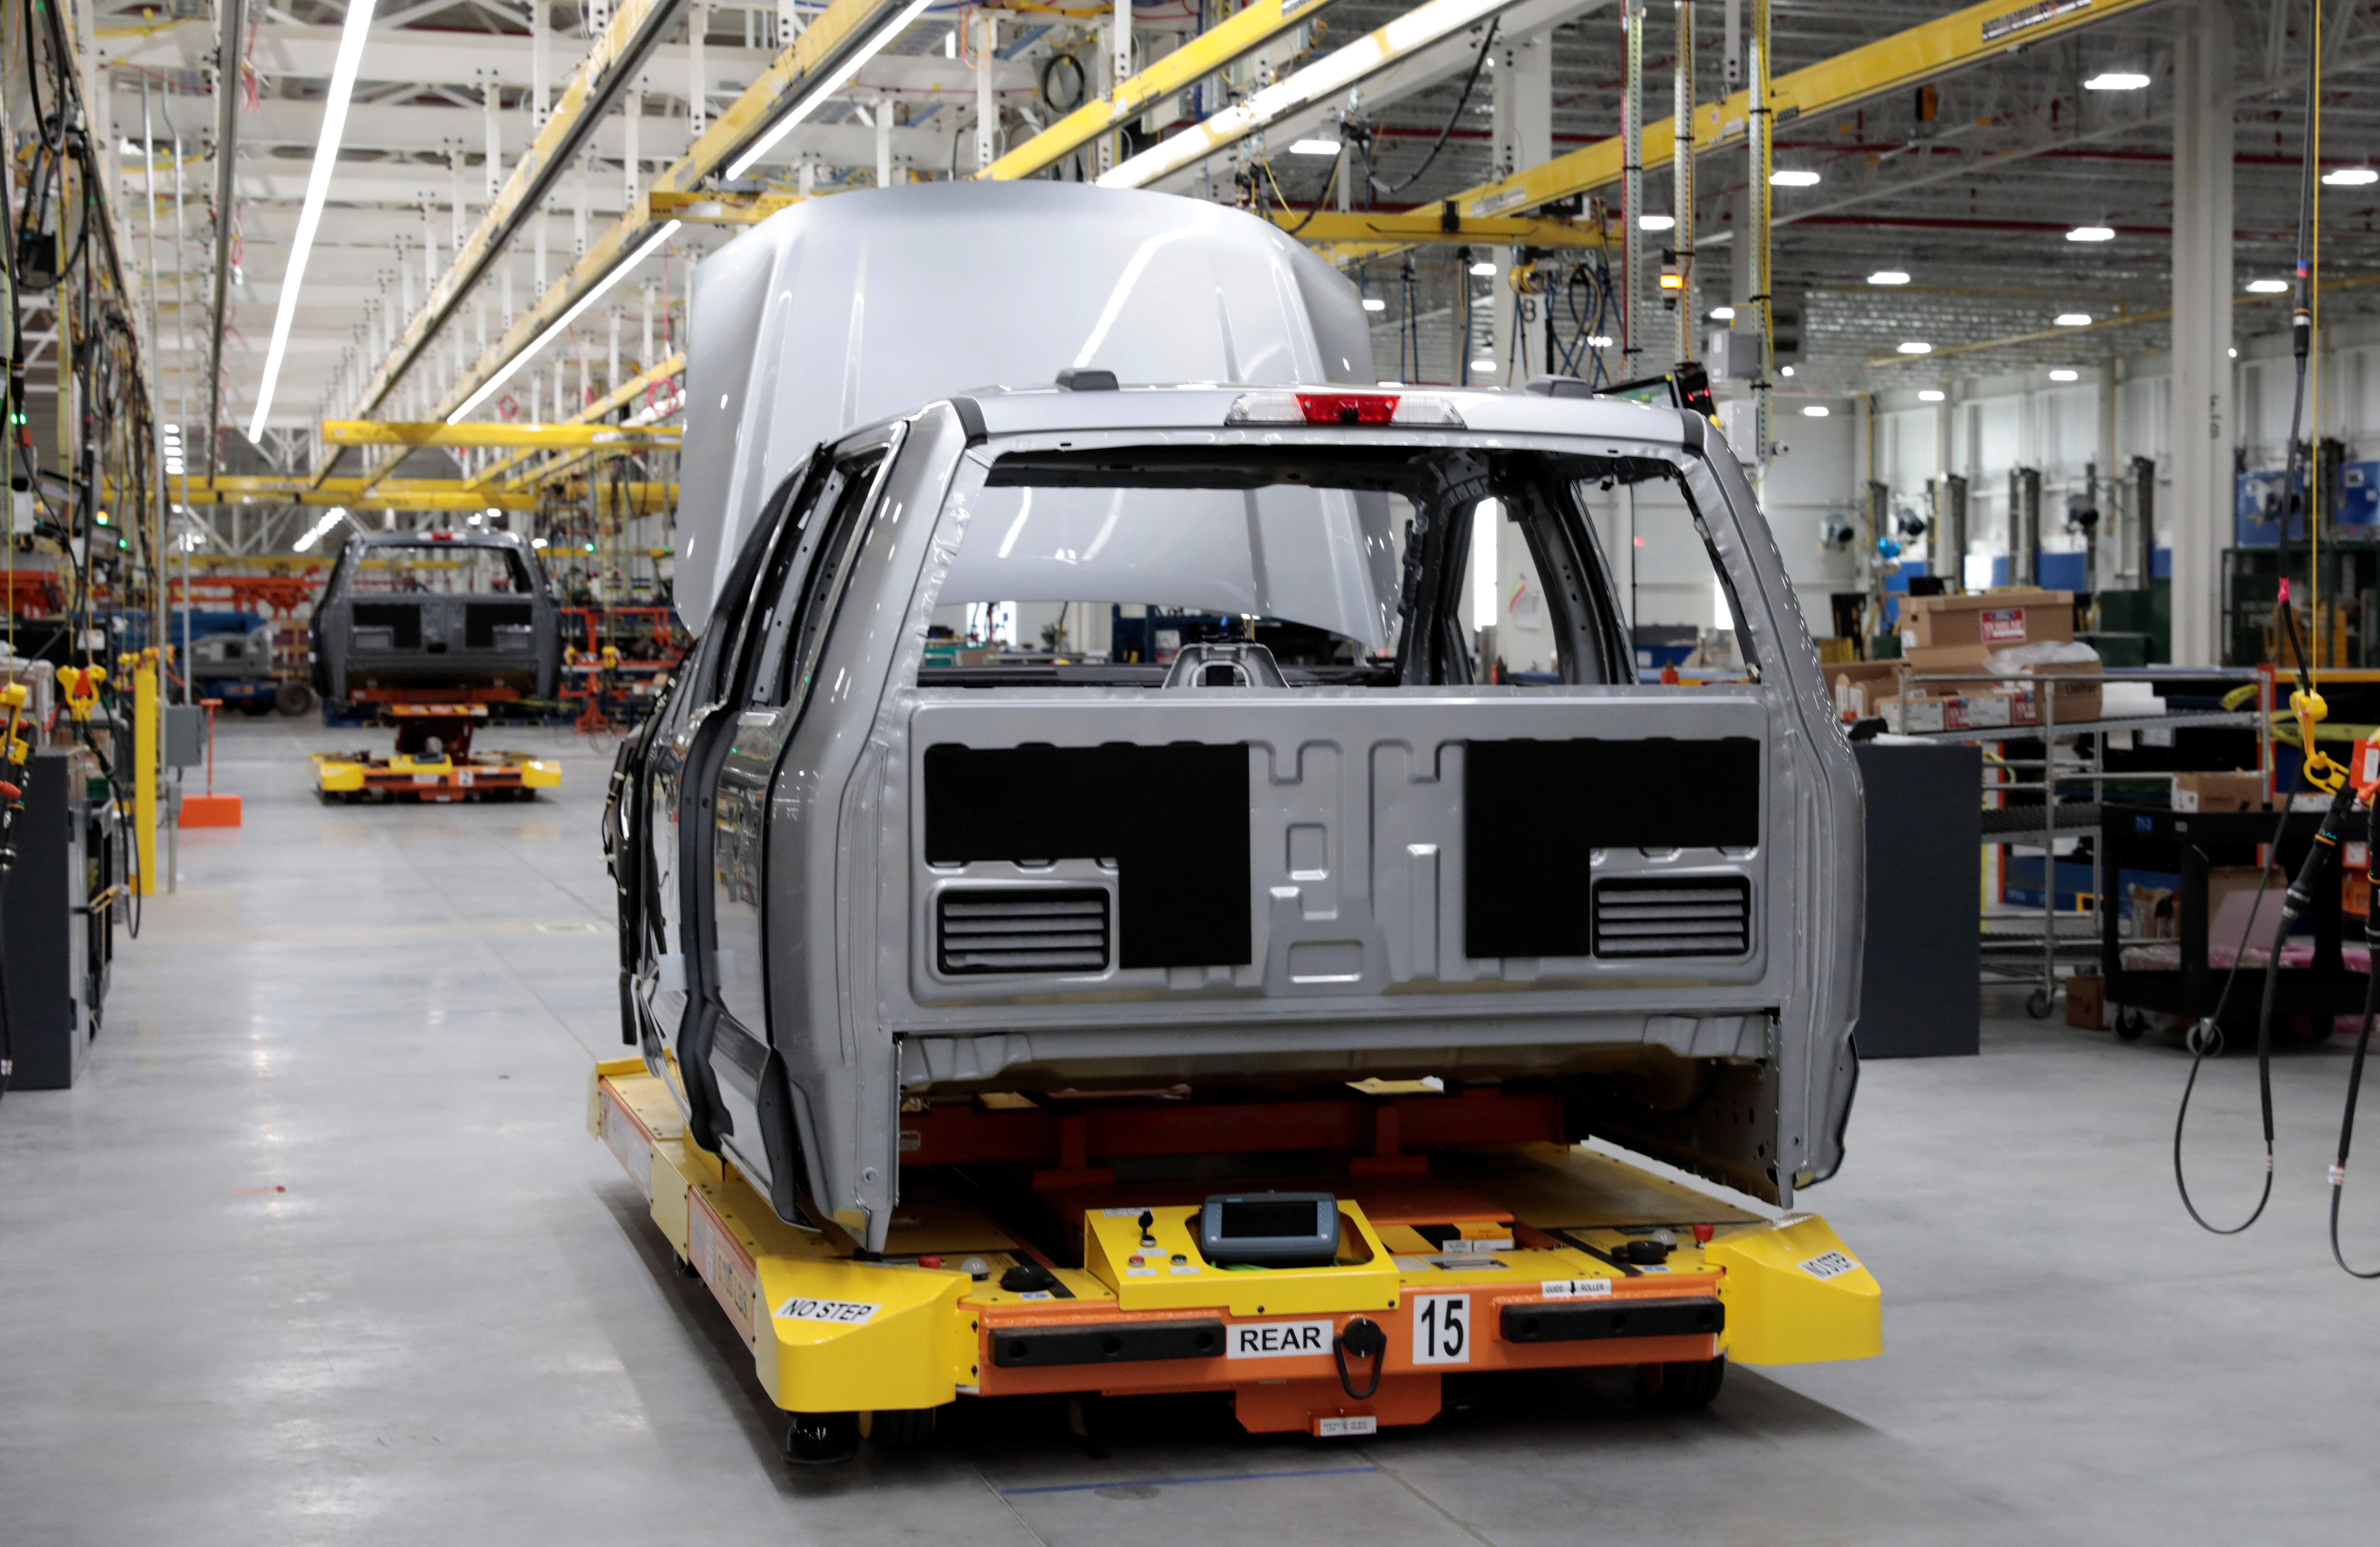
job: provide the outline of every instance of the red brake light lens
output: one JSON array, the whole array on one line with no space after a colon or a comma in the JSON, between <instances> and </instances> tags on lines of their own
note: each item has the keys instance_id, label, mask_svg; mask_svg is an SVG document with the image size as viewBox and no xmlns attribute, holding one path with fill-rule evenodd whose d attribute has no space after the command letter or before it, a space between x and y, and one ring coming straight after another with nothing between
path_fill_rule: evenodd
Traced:
<instances>
[{"instance_id":1,"label":"red brake light lens","mask_svg":"<svg viewBox=\"0 0 2380 1547\"><path fill-rule=\"evenodd\" d=\"M1394 422L1399 395L1379 393L1321 393L1301 392L1294 395L1305 422L1313 424L1383 425Z\"/></svg>"}]
</instances>

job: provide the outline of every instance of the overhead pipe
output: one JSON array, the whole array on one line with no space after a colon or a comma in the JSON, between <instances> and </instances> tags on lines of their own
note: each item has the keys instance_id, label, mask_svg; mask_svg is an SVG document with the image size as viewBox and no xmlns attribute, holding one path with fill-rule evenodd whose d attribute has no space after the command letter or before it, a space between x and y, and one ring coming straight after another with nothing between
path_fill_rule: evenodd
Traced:
<instances>
[{"instance_id":1,"label":"overhead pipe","mask_svg":"<svg viewBox=\"0 0 2380 1547\"><path fill-rule=\"evenodd\" d=\"M1673 99L1672 198L1673 213L1672 245L1679 285L1672 298L1675 325L1674 356L1679 363L1696 358L1693 264L1695 246L1694 152L1694 39L1691 0L1675 0L1676 42Z\"/></svg>"},{"instance_id":2,"label":"overhead pipe","mask_svg":"<svg viewBox=\"0 0 2380 1547\"><path fill-rule=\"evenodd\" d=\"M246 30L246 0L222 0L217 57L218 121L216 138L216 179L207 420L208 472L211 479L221 471L222 380L230 244L233 223L234 179L239 97L242 86L242 43Z\"/></svg>"},{"instance_id":3,"label":"overhead pipe","mask_svg":"<svg viewBox=\"0 0 2380 1547\"><path fill-rule=\"evenodd\" d=\"M1623 381L1639 377L1645 332L1639 318L1644 286L1643 251L1643 34L1645 17L1645 0L1625 0L1621 15L1625 39L1621 117L1622 162L1621 189L1622 214L1620 324Z\"/></svg>"},{"instance_id":4,"label":"overhead pipe","mask_svg":"<svg viewBox=\"0 0 2380 1547\"><path fill-rule=\"evenodd\" d=\"M1772 199L1769 180L1773 157L1773 129L1770 86L1770 0L1753 0L1747 134L1750 219L1744 255L1747 303L1754 308L1758 339L1755 374L1752 383L1755 409L1752 461L1763 470L1772 456L1774 323L1772 261Z\"/></svg>"}]
</instances>

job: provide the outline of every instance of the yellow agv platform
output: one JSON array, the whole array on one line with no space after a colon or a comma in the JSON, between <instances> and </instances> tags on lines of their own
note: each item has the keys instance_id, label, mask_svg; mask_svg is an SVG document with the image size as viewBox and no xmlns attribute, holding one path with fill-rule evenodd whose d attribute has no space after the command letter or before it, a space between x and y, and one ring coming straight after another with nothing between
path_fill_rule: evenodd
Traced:
<instances>
[{"instance_id":1,"label":"yellow agv platform","mask_svg":"<svg viewBox=\"0 0 2380 1547\"><path fill-rule=\"evenodd\" d=\"M1200 1257L1194 1224L1205 1187L1126 1184L1082 1162L1021 1177L1013 1198L977 1183L964 1191L931 1165L905 1169L903 1200L884 1252L870 1256L833 1226L813 1233L784 1224L735 1167L686 1138L673 1096L637 1059L598 1065L587 1118L650 1201L651 1216L687 1271L701 1276L754 1358L759 1383L815 1448L832 1453L836 1429L907 1441L930 1433L935 1411L961 1398L1045 1393L1149 1394L1227 1390L1246 1430L1352 1436L1435 1417L1443 1376L1465 1371L1633 1365L1641 1395L1662 1406L1694 1406L1715 1395L1727 1361L1771 1365L1864 1358L1881 1351L1878 1284L1821 1218L1804 1213L1768 1220L1585 1146L1537 1143L1358 1158L1327 1183L1341 1213L1341 1247L1329 1267L1219 1268ZM948 1139L905 1114L904 1150L929 1152ZM1434 1110L1426 1098L1396 1105L1427 1120ZM1323 1186L1304 1175L1276 1185Z\"/></svg>"}]
</instances>

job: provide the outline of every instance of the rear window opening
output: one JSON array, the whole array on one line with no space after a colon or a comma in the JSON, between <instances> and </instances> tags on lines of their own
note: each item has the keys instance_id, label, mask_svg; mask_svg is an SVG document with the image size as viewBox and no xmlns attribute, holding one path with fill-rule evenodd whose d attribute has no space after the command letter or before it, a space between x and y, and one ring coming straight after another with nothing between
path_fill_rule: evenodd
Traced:
<instances>
[{"instance_id":1,"label":"rear window opening","mask_svg":"<svg viewBox=\"0 0 2380 1547\"><path fill-rule=\"evenodd\" d=\"M527 570L518 554L508 548L467 543L425 542L418 543L374 543L360 549L350 566L346 590L353 595L528 595L532 589Z\"/></svg>"},{"instance_id":2,"label":"rear window opening","mask_svg":"<svg viewBox=\"0 0 2380 1547\"><path fill-rule=\"evenodd\" d=\"M1623 684L1639 680L1620 579L1607 557L1614 489L1649 483L1672 501L1684 493L1667 461L1470 447L1257 445L1030 450L1000 457L979 488L953 494L968 506L965 535L938 600L918 684L932 687L1396 686Z\"/></svg>"}]
</instances>

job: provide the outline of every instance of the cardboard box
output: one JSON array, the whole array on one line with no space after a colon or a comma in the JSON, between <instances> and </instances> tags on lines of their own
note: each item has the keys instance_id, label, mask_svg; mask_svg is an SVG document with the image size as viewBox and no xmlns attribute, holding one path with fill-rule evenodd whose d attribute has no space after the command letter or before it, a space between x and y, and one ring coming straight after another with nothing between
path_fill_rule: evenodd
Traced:
<instances>
[{"instance_id":1,"label":"cardboard box","mask_svg":"<svg viewBox=\"0 0 2380 1547\"><path fill-rule=\"evenodd\" d=\"M2222 773L2185 773L2175 775L2171 808L2178 811L2208 812L2240 812L2266 809L2266 798L2264 776L2255 773L2229 772Z\"/></svg>"},{"instance_id":2,"label":"cardboard box","mask_svg":"<svg viewBox=\"0 0 2380 1547\"><path fill-rule=\"evenodd\" d=\"M2070 1027L2096 1030L2107 1030L2105 990L2105 981L2099 978L2076 976L2066 981L2066 1022Z\"/></svg>"},{"instance_id":3,"label":"cardboard box","mask_svg":"<svg viewBox=\"0 0 2380 1547\"><path fill-rule=\"evenodd\" d=\"M1908 651L1902 663L1913 677L1944 677L1948 680L1912 681L1904 691L1937 696L1992 692L2030 694L2040 679L2071 676L2080 679L2054 686L2055 720L2060 724L2077 724L2098 719L2103 706L2100 665L2091 663L2050 663L2028 668L2031 678L1960 675L1983 672L1987 657L2007 646L1976 644L1954 646L1923 646ZM2038 717L2029 713L2013 723L2034 724Z\"/></svg>"},{"instance_id":4,"label":"cardboard box","mask_svg":"<svg viewBox=\"0 0 2380 1547\"><path fill-rule=\"evenodd\" d=\"M2282 917L2289 876L2277 870L2268 878L2257 866L2211 866L2207 872L2208 944L2211 959L2228 967L2229 951L2245 944L2244 965L2253 967L2268 959L2273 935ZM2301 932L2312 932L2312 920L2301 920Z\"/></svg>"},{"instance_id":5,"label":"cardboard box","mask_svg":"<svg viewBox=\"0 0 2380 1547\"><path fill-rule=\"evenodd\" d=\"M1876 701L1876 712L1884 719L1888 732L1897 735L1919 735L1942 731L1947 728L1944 700L1889 697Z\"/></svg>"},{"instance_id":6,"label":"cardboard box","mask_svg":"<svg viewBox=\"0 0 2380 1547\"><path fill-rule=\"evenodd\" d=\"M2016 696L1998 693L1933 696L1912 693L1878 700L1877 709L1891 734L1915 735L1955 730L2001 728L2032 722L2031 696L2024 696L2021 706Z\"/></svg>"},{"instance_id":7,"label":"cardboard box","mask_svg":"<svg viewBox=\"0 0 2380 1547\"><path fill-rule=\"evenodd\" d=\"M1898 696L1904 664L1899 661L1847 663L1823 667L1838 713L1848 719L1868 718L1881 713L1876 707L1884 698Z\"/></svg>"},{"instance_id":8,"label":"cardboard box","mask_svg":"<svg viewBox=\"0 0 2380 1547\"><path fill-rule=\"evenodd\" d=\"M2012 590L1973 594L1905 598L1900 602L1900 630L1904 649L1982 644L1998 650L2022 643L2071 640L2073 619L2072 593L2040 590Z\"/></svg>"}]
</instances>

